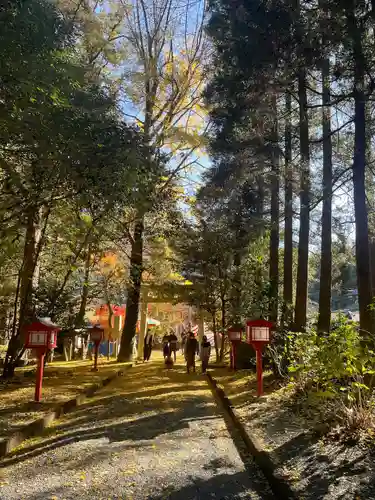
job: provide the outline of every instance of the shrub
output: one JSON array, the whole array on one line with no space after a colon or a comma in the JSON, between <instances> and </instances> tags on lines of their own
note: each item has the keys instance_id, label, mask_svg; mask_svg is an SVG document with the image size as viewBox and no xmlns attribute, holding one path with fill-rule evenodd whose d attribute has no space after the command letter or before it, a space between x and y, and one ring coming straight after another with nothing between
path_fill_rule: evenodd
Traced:
<instances>
[{"instance_id":1,"label":"shrub","mask_svg":"<svg viewBox=\"0 0 375 500\"><path fill-rule=\"evenodd\" d=\"M289 333L290 346L289 355L289 373L299 389L314 392L316 396L326 399L340 398L345 405L350 406L358 405L362 407L369 402L371 394L372 377L374 373L373 366L374 353L362 339L356 326L344 318L340 318L330 333L319 335L313 327L305 333Z\"/></svg>"}]
</instances>

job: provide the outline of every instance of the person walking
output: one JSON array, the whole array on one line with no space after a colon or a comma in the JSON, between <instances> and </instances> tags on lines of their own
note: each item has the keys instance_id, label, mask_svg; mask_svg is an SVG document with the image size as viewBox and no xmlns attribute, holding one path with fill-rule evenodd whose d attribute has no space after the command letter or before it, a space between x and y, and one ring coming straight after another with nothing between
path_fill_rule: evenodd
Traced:
<instances>
[{"instance_id":1,"label":"person walking","mask_svg":"<svg viewBox=\"0 0 375 500\"><path fill-rule=\"evenodd\" d=\"M189 332L187 340L185 346L185 355L187 371L188 375L190 372L190 367L191 369L192 367L194 374L196 370L195 367L195 357L198 352L199 345L197 340L195 337L193 332Z\"/></svg>"},{"instance_id":2,"label":"person walking","mask_svg":"<svg viewBox=\"0 0 375 500\"><path fill-rule=\"evenodd\" d=\"M176 362L177 348L178 339L173 330L169 336L170 356L173 352L174 362Z\"/></svg>"},{"instance_id":3,"label":"person walking","mask_svg":"<svg viewBox=\"0 0 375 500\"><path fill-rule=\"evenodd\" d=\"M181 353L183 354L185 353L185 349L186 341L187 337L185 332L184 331L181 335Z\"/></svg>"},{"instance_id":4,"label":"person walking","mask_svg":"<svg viewBox=\"0 0 375 500\"><path fill-rule=\"evenodd\" d=\"M148 329L144 340L144 361L149 361L151 356L153 345L153 334L152 334L150 329Z\"/></svg>"},{"instance_id":5,"label":"person walking","mask_svg":"<svg viewBox=\"0 0 375 500\"><path fill-rule=\"evenodd\" d=\"M133 359L136 359L137 357L138 349L138 338L137 333L132 339L132 355Z\"/></svg>"},{"instance_id":6,"label":"person walking","mask_svg":"<svg viewBox=\"0 0 375 500\"><path fill-rule=\"evenodd\" d=\"M202 369L202 373L206 373L208 366L210 356L211 352L211 345L209 341L208 340L206 335L204 335L201 343L200 350L200 356Z\"/></svg>"},{"instance_id":7,"label":"person walking","mask_svg":"<svg viewBox=\"0 0 375 500\"><path fill-rule=\"evenodd\" d=\"M166 333L163 337L162 342L162 347L164 359L165 360L169 357L170 353L169 338L169 337Z\"/></svg>"}]
</instances>

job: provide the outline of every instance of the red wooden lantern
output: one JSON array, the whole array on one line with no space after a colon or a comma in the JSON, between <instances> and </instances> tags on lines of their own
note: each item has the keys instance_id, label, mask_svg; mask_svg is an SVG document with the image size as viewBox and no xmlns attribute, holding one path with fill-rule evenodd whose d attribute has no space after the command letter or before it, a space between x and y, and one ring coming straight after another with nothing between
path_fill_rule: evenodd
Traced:
<instances>
[{"instance_id":1,"label":"red wooden lantern","mask_svg":"<svg viewBox=\"0 0 375 500\"><path fill-rule=\"evenodd\" d=\"M230 361L230 365L231 369L235 370L237 365L237 343L241 341L242 332L243 330L242 326L234 326L228 329L228 337L231 343Z\"/></svg>"},{"instance_id":2,"label":"red wooden lantern","mask_svg":"<svg viewBox=\"0 0 375 500\"><path fill-rule=\"evenodd\" d=\"M55 348L57 345L57 333L61 329L47 318L42 319L38 319L29 325L27 325L23 328L26 336L25 348L36 349L38 356L38 363L35 388L35 401L39 403L41 396L44 365L44 360L47 350Z\"/></svg>"},{"instance_id":3,"label":"red wooden lantern","mask_svg":"<svg viewBox=\"0 0 375 500\"><path fill-rule=\"evenodd\" d=\"M103 339L104 337L104 329L97 325L95 325L89 330L90 332L90 340L94 343L95 347L94 360L94 366L91 371L98 371L97 365L98 357L99 345Z\"/></svg>"},{"instance_id":4,"label":"red wooden lantern","mask_svg":"<svg viewBox=\"0 0 375 500\"><path fill-rule=\"evenodd\" d=\"M251 320L247 322L247 342L251 344L254 348L256 352L257 376L257 394L259 398L263 393L262 366L262 352L264 345L268 344L271 340L271 330L273 327L273 323L262 319L256 320Z\"/></svg>"},{"instance_id":5,"label":"red wooden lantern","mask_svg":"<svg viewBox=\"0 0 375 500\"><path fill-rule=\"evenodd\" d=\"M231 342L235 341L239 341L241 340L242 330L244 330L240 327L233 327L228 329L228 335L229 339Z\"/></svg>"}]
</instances>

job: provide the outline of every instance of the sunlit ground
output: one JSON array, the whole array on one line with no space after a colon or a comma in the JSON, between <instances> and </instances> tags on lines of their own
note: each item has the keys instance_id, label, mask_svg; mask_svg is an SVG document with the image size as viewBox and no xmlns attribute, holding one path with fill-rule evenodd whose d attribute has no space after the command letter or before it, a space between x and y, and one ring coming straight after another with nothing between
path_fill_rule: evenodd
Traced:
<instances>
[{"instance_id":1,"label":"sunlit ground","mask_svg":"<svg viewBox=\"0 0 375 500\"><path fill-rule=\"evenodd\" d=\"M41 436L26 442L3 461L3 491L6 499L21 498L27 491L29 499L51 498L123 498L167 498L171 492L178 492L177 498L185 499L196 498L223 498L232 493L243 492L245 498L258 498L258 496L245 496L257 479L256 470L248 475L221 413L215 402L206 378L197 365L197 374L187 374L183 357L180 353L177 362L172 369L166 369L159 353L154 353L152 362L136 365L92 397L47 428ZM10 485L16 475L24 478L17 490L18 497L12 496ZM216 492L217 496L212 496L210 492Z\"/></svg>"},{"instance_id":2,"label":"sunlit ground","mask_svg":"<svg viewBox=\"0 0 375 500\"><path fill-rule=\"evenodd\" d=\"M0 385L0 437L4 436L15 430L18 426L26 424L37 418L56 404L72 398L93 384L119 370L125 364L119 364L113 359L109 361L105 358L99 358L98 364L99 372L92 372L93 361L87 360L79 360L67 362L57 361L46 366L43 380L42 399L41 403L34 403L35 379L35 366L24 367L16 370L16 376L14 380L8 383Z\"/></svg>"}]
</instances>

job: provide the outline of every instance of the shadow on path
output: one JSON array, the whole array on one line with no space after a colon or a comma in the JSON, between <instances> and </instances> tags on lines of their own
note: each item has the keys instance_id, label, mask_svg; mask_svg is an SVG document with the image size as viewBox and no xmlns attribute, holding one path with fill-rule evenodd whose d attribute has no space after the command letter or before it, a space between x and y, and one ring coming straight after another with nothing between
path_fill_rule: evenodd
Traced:
<instances>
[{"instance_id":1,"label":"shadow on path","mask_svg":"<svg viewBox=\"0 0 375 500\"><path fill-rule=\"evenodd\" d=\"M0 466L7 466L39 455L45 452L82 440L106 438L110 442L127 440L138 441L153 440L158 436L189 427L189 420L217 418L208 405L211 399L207 394L207 384L205 378L193 374L187 383L183 367L177 365L176 369L166 371L159 363L143 365L134 368L123 377L102 390L95 396L60 419L52 426L46 429L41 436L22 446L0 462ZM206 390L206 395L200 394Z\"/></svg>"},{"instance_id":2,"label":"shadow on path","mask_svg":"<svg viewBox=\"0 0 375 500\"><path fill-rule=\"evenodd\" d=\"M265 480L247 451L242 439L221 407L217 405L205 377L199 374L187 376L183 366L177 365L171 370L165 370L159 361L148 365L137 366L99 392L81 406L66 415L45 431L41 437L27 443L0 463L4 467L15 465L18 472L20 464L34 457L44 456L37 459L38 466L43 468L44 463L53 471L54 464L62 475L82 470L93 470L100 464L107 463L109 478L112 470L118 472L116 458L118 453L131 458L134 451L136 458L136 471L134 479L141 491L145 473L138 460L144 460L146 471L150 470L148 489L156 481L153 489L144 497L139 494L135 498L190 500L255 498L269 499L273 498L265 485ZM77 498L78 493L59 483L52 486L48 483L43 485L43 490L29 492L28 500L39 500L52 497ZM112 495L105 483L94 486L99 489L92 498L127 498L128 492L124 489L124 496ZM63 455L53 451L71 445ZM32 474L34 461L30 460L26 467ZM116 487L121 489L124 478L120 475ZM173 471L173 464L178 464L179 470ZM229 436L233 441L235 450Z\"/></svg>"}]
</instances>

